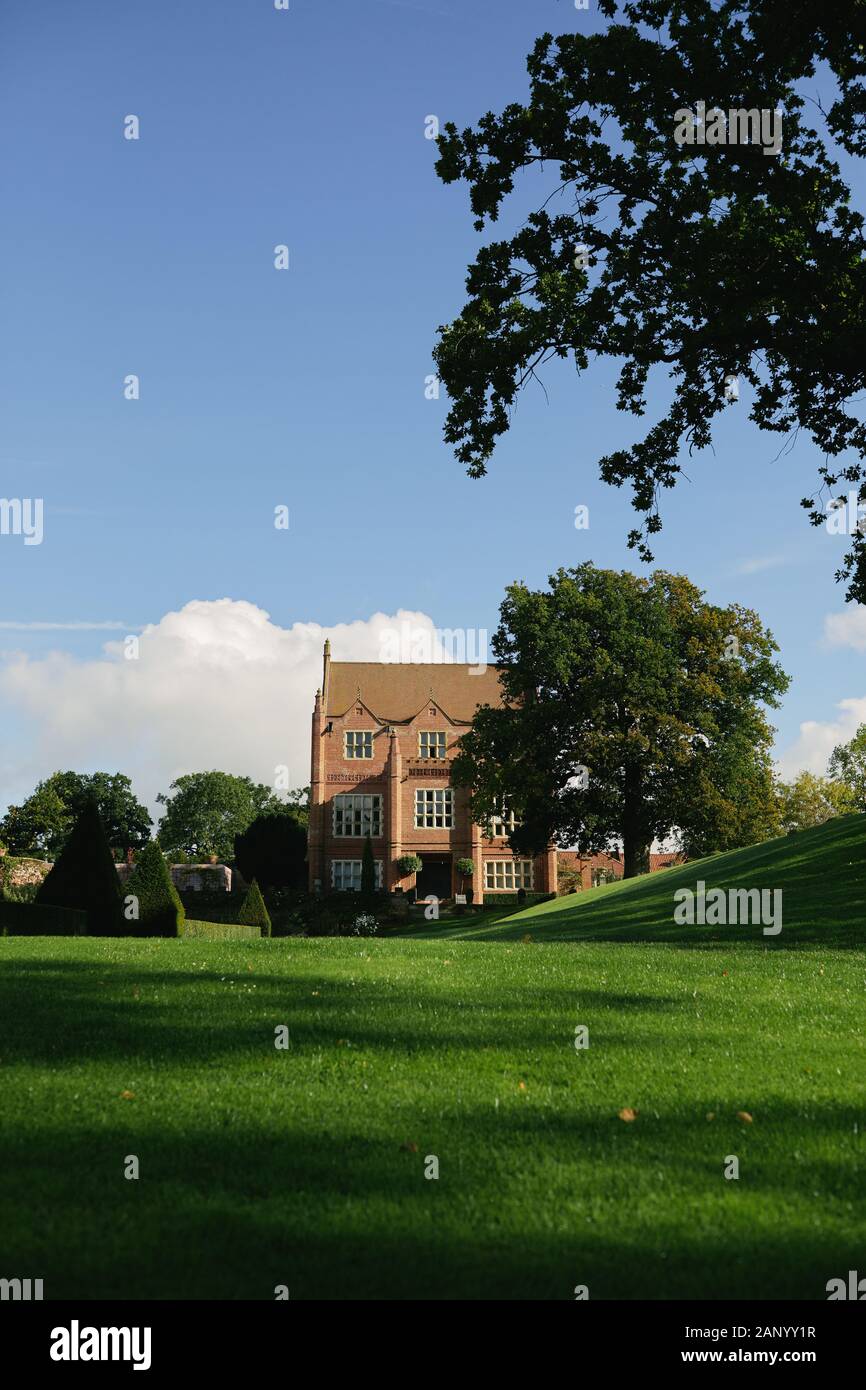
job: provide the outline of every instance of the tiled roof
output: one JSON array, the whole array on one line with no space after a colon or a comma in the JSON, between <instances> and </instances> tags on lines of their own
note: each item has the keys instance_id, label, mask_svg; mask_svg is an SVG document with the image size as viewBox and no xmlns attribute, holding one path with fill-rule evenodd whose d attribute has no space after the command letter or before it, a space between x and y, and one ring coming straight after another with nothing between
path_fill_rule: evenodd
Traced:
<instances>
[{"instance_id":1,"label":"tiled roof","mask_svg":"<svg viewBox=\"0 0 866 1390\"><path fill-rule=\"evenodd\" d=\"M655 872L659 870L686 862L686 857L681 851L674 851L655 854L650 854L650 871Z\"/></svg>"},{"instance_id":2,"label":"tiled roof","mask_svg":"<svg viewBox=\"0 0 866 1390\"><path fill-rule=\"evenodd\" d=\"M465 663L422 663L332 662L329 667L326 714L330 716L342 716L359 697L373 714L384 721L402 722L410 719L431 699L447 715L462 722L471 722L478 706L484 704L499 706L503 701L497 670L492 665L480 670Z\"/></svg>"}]
</instances>

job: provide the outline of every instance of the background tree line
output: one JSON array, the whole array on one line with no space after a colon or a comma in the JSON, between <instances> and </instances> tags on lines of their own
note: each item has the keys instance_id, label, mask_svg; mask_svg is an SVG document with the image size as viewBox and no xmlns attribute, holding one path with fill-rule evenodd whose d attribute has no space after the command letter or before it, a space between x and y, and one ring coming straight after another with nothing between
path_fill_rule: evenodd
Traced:
<instances>
[{"instance_id":1,"label":"background tree line","mask_svg":"<svg viewBox=\"0 0 866 1390\"><path fill-rule=\"evenodd\" d=\"M172 782L168 793L156 798L165 809L154 836L163 852L174 862L194 862L213 859L237 864L245 878L279 886L299 886L303 882L308 814L308 788L292 790L283 799L269 787L246 778L214 770L184 775ZM130 778L120 773L83 773L59 772L40 782L29 797L19 805L10 806L0 825L0 843L10 855L57 860L67 845L73 830L88 805L94 804L115 860L140 852L153 837L153 821L146 807L135 797Z\"/></svg>"}]
</instances>

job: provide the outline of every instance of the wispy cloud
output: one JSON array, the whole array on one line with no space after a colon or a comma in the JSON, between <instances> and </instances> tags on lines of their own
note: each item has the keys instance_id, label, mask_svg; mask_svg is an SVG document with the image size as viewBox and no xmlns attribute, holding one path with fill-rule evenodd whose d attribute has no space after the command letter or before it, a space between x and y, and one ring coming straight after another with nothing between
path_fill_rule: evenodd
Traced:
<instances>
[{"instance_id":1,"label":"wispy cloud","mask_svg":"<svg viewBox=\"0 0 866 1390\"><path fill-rule=\"evenodd\" d=\"M788 557L784 555L766 555L748 558L735 565L732 573L738 575L750 575L782 566L789 563Z\"/></svg>"},{"instance_id":2,"label":"wispy cloud","mask_svg":"<svg viewBox=\"0 0 866 1390\"><path fill-rule=\"evenodd\" d=\"M65 622L0 620L0 630L25 632L74 631L111 631L138 632L142 630L141 626L129 625L116 621L95 621L85 620Z\"/></svg>"}]
</instances>

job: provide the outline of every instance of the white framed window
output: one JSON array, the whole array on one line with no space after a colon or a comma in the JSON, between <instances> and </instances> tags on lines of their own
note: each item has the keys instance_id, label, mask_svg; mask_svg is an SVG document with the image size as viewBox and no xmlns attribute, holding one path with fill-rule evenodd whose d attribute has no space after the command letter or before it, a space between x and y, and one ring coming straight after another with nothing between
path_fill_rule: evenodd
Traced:
<instances>
[{"instance_id":1,"label":"white framed window","mask_svg":"<svg viewBox=\"0 0 866 1390\"><path fill-rule=\"evenodd\" d=\"M382 796L375 794L362 794L351 793L335 795L333 805L333 832L336 837L348 837L363 838L369 835L374 838L382 835Z\"/></svg>"},{"instance_id":2,"label":"white framed window","mask_svg":"<svg viewBox=\"0 0 866 1390\"><path fill-rule=\"evenodd\" d=\"M424 759L444 759L446 754L446 735L444 731L419 731L419 758Z\"/></svg>"},{"instance_id":3,"label":"white framed window","mask_svg":"<svg viewBox=\"0 0 866 1390\"><path fill-rule=\"evenodd\" d=\"M489 829L490 838L502 838L508 836L520 823L507 800L503 799L499 810L491 818Z\"/></svg>"},{"instance_id":4,"label":"white framed window","mask_svg":"<svg viewBox=\"0 0 866 1390\"><path fill-rule=\"evenodd\" d=\"M331 860L331 887L337 891L360 891L362 884L362 859L352 859L350 860ZM374 865L375 869L375 889L381 889L383 864L381 860L376 860Z\"/></svg>"},{"instance_id":5,"label":"white framed window","mask_svg":"<svg viewBox=\"0 0 866 1390\"><path fill-rule=\"evenodd\" d=\"M373 755L373 730L346 730L344 734L344 758L349 759L371 759Z\"/></svg>"},{"instance_id":6,"label":"white framed window","mask_svg":"<svg viewBox=\"0 0 866 1390\"><path fill-rule=\"evenodd\" d=\"M415 829L426 828L444 829L453 827L453 793L450 788L442 789L415 789Z\"/></svg>"},{"instance_id":7,"label":"white framed window","mask_svg":"<svg viewBox=\"0 0 866 1390\"><path fill-rule=\"evenodd\" d=\"M515 891L521 888L532 889L534 882L534 866L532 860L508 859L504 860L489 860L484 863L485 874L484 883L485 891Z\"/></svg>"}]
</instances>

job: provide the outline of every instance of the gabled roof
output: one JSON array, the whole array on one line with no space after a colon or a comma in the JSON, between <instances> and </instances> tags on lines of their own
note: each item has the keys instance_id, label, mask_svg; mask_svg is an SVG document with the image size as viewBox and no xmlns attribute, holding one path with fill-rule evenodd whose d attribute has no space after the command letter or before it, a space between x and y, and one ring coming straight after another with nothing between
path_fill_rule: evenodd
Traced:
<instances>
[{"instance_id":1,"label":"gabled roof","mask_svg":"<svg viewBox=\"0 0 866 1390\"><path fill-rule=\"evenodd\" d=\"M346 662L330 661L328 671L326 697L326 716L342 716L359 698L369 711L385 722L408 722L431 701L453 720L470 724L480 704L499 706L504 702L496 667L488 666L482 670L464 663L416 663Z\"/></svg>"}]
</instances>

